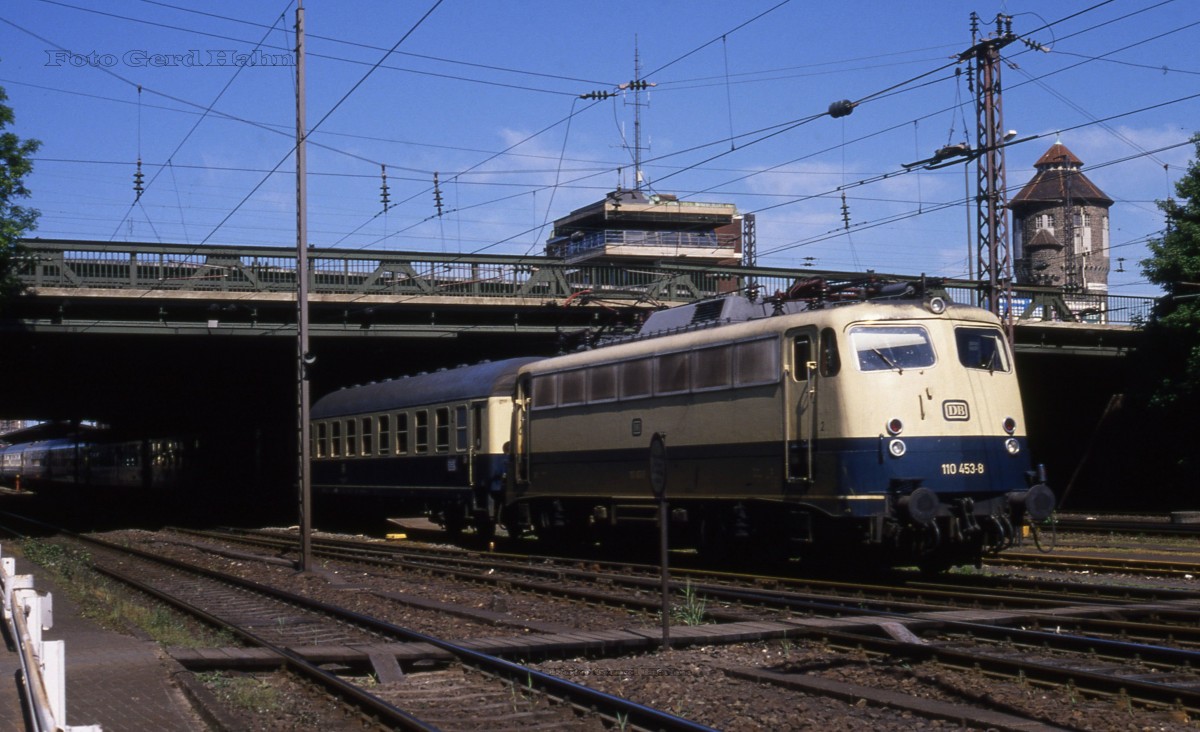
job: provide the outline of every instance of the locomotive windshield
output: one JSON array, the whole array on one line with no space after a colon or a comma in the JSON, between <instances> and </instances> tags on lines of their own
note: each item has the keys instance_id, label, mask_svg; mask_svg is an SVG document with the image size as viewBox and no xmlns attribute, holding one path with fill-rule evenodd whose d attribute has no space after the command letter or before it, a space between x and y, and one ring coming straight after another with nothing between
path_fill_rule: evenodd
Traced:
<instances>
[{"instance_id":1,"label":"locomotive windshield","mask_svg":"<svg viewBox=\"0 0 1200 732\"><path fill-rule=\"evenodd\" d=\"M962 327L955 330L959 361L967 368L1006 372L1010 370L1009 361L1001 332L995 329Z\"/></svg>"},{"instance_id":2,"label":"locomotive windshield","mask_svg":"<svg viewBox=\"0 0 1200 732\"><path fill-rule=\"evenodd\" d=\"M927 331L922 326L856 326L850 329L850 340L856 354L860 370L865 372L887 370L894 370L902 374L904 369L929 367L935 363L935 356Z\"/></svg>"}]
</instances>

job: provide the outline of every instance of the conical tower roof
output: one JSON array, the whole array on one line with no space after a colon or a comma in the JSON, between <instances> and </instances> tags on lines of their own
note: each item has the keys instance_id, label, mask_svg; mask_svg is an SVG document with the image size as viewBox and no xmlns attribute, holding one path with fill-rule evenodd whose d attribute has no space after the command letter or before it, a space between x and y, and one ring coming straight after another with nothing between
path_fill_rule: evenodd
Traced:
<instances>
[{"instance_id":1,"label":"conical tower roof","mask_svg":"<svg viewBox=\"0 0 1200 732\"><path fill-rule=\"evenodd\" d=\"M1105 194L1081 172L1082 161L1061 142L1056 142L1035 163L1036 174L1008 204L1009 209L1017 209L1025 204L1043 204L1049 202L1061 202L1069 196L1072 201L1082 204L1087 203L1107 207L1113 205L1113 200Z\"/></svg>"}]
</instances>

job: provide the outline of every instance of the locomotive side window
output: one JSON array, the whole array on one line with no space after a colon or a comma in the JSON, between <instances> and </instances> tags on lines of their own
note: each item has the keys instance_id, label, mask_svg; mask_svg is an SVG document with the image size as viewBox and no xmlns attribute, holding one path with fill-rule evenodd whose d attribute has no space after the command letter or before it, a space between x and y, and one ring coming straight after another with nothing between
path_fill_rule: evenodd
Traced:
<instances>
[{"instance_id":1,"label":"locomotive side window","mask_svg":"<svg viewBox=\"0 0 1200 732\"><path fill-rule=\"evenodd\" d=\"M649 396L651 391L653 368L653 361L647 358L627 362L620 364L620 395L622 399L629 399Z\"/></svg>"},{"instance_id":2,"label":"locomotive side window","mask_svg":"<svg viewBox=\"0 0 1200 732\"><path fill-rule=\"evenodd\" d=\"M735 344L735 385L740 387L778 382L780 363L778 344L776 338L769 338Z\"/></svg>"},{"instance_id":3,"label":"locomotive side window","mask_svg":"<svg viewBox=\"0 0 1200 732\"><path fill-rule=\"evenodd\" d=\"M466 405L460 405L455 407L455 428L456 438L455 449L460 452L464 452L468 449L469 443L469 433L468 435L469 423L467 417L467 409Z\"/></svg>"},{"instance_id":4,"label":"locomotive side window","mask_svg":"<svg viewBox=\"0 0 1200 732\"><path fill-rule=\"evenodd\" d=\"M559 373L559 391L558 406L566 406L584 404L586 395L586 373L583 369Z\"/></svg>"},{"instance_id":5,"label":"locomotive side window","mask_svg":"<svg viewBox=\"0 0 1200 732\"><path fill-rule=\"evenodd\" d=\"M733 369L732 363L733 347L729 345L703 349L695 352L693 356L693 387L697 390L708 390L728 388L731 386Z\"/></svg>"},{"instance_id":6,"label":"locomotive side window","mask_svg":"<svg viewBox=\"0 0 1200 732\"><path fill-rule=\"evenodd\" d=\"M533 381L532 398L532 409L543 409L556 407L557 401L557 385L558 379L556 374L549 374L536 377Z\"/></svg>"},{"instance_id":7,"label":"locomotive side window","mask_svg":"<svg viewBox=\"0 0 1200 732\"><path fill-rule=\"evenodd\" d=\"M360 454L356 426L356 420L352 418L345 421L345 455L348 457L353 457Z\"/></svg>"},{"instance_id":8,"label":"locomotive side window","mask_svg":"<svg viewBox=\"0 0 1200 732\"><path fill-rule=\"evenodd\" d=\"M614 401L617 397L617 364L608 364L594 367L588 370L589 391L588 398L589 403Z\"/></svg>"},{"instance_id":9,"label":"locomotive side window","mask_svg":"<svg viewBox=\"0 0 1200 732\"><path fill-rule=\"evenodd\" d=\"M440 407L435 409L435 452L442 453L448 452L450 443L450 411L448 407Z\"/></svg>"},{"instance_id":10,"label":"locomotive side window","mask_svg":"<svg viewBox=\"0 0 1200 732\"><path fill-rule=\"evenodd\" d=\"M332 421L330 425L331 434L330 439L330 457L340 457L342 454L341 421Z\"/></svg>"},{"instance_id":11,"label":"locomotive side window","mask_svg":"<svg viewBox=\"0 0 1200 732\"><path fill-rule=\"evenodd\" d=\"M793 343L793 359L792 372L793 380L798 381L808 381L808 363L813 361L813 347L812 338L808 335L795 336Z\"/></svg>"},{"instance_id":12,"label":"locomotive side window","mask_svg":"<svg viewBox=\"0 0 1200 732\"><path fill-rule=\"evenodd\" d=\"M656 358L657 365L655 387L655 394L669 394L685 392L689 389L688 366L688 353L663 354Z\"/></svg>"},{"instance_id":13,"label":"locomotive side window","mask_svg":"<svg viewBox=\"0 0 1200 732\"><path fill-rule=\"evenodd\" d=\"M380 455L389 455L391 448L391 415L386 414L378 416L378 442Z\"/></svg>"},{"instance_id":14,"label":"locomotive side window","mask_svg":"<svg viewBox=\"0 0 1200 732\"><path fill-rule=\"evenodd\" d=\"M964 327L955 329L955 334L959 360L962 365L968 368L986 370L990 372L998 371L1005 372L1010 370L1009 360L1002 333L1000 331L988 328L974 328Z\"/></svg>"},{"instance_id":15,"label":"locomotive side window","mask_svg":"<svg viewBox=\"0 0 1200 732\"><path fill-rule=\"evenodd\" d=\"M400 413L396 415L395 452L399 455L407 454L409 451L409 418L407 413Z\"/></svg>"},{"instance_id":16,"label":"locomotive side window","mask_svg":"<svg viewBox=\"0 0 1200 732\"><path fill-rule=\"evenodd\" d=\"M823 376L836 376L840 370L840 355L837 342L836 333L830 328L824 328L820 334L819 372Z\"/></svg>"},{"instance_id":17,"label":"locomotive side window","mask_svg":"<svg viewBox=\"0 0 1200 732\"><path fill-rule=\"evenodd\" d=\"M316 425L316 457L321 458L328 456L328 438L327 433L328 427L326 423L321 422Z\"/></svg>"},{"instance_id":18,"label":"locomotive side window","mask_svg":"<svg viewBox=\"0 0 1200 732\"><path fill-rule=\"evenodd\" d=\"M365 417L361 419L361 455L366 456L370 456L374 453L373 432L373 417Z\"/></svg>"},{"instance_id":19,"label":"locomotive side window","mask_svg":"<svg viewBox=\"0 0 1200 732\"><path fill-rule=\"evenodd\" d=\"M935 361L934 352L927 331L922 326L854 326L849 331L850 339L856 354L860 371L866 372L892 370L901 373L907 368L920 368L932 366Z\"/></svg>"},{"instance_id":20,"label":"locomotive side window","mask_svg":"<svg viewBox=\"0 0 1200 732\"><path fill-rule=\"evenodd\" d=\"M429 437L428 410L418 410L414 413L415 453L427 453L429 445Z\"/></svg>"}]
</instances>

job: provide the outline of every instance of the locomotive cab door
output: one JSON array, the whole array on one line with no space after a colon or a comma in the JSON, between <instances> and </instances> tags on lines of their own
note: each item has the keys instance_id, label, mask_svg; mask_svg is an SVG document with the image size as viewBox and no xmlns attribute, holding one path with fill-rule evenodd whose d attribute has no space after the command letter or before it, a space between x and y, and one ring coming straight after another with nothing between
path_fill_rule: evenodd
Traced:
<instances>
[{"instance_id":1,"label":"locomotive cab door","mask_svg":"<svg viewBox=\"0 0 1200 732\"><path fill-rule=\"evenodd\" d=\"M811 485L813 480L813 461L817 420L816 407L818 369L817 364L817 331L813 329L804 329L788 333L785 342L790 351L790 367L784 377L784 402L785 474L789 484Z\"/></svg>"}]
</instances>

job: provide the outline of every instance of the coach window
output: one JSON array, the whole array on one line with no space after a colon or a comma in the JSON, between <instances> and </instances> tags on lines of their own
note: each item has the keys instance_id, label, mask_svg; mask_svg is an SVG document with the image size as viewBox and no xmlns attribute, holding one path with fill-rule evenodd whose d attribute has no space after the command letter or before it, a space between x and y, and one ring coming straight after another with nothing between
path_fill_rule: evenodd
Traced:
<instances>
[{"instance_id":1,"label":"coach window","mask_svg":"<svg viewBox=\"0 0 1200 732\"><path fill-rule=\"evenodd\" d=\"M585 402L586 394L586 372L582 370L575 370L559 374L559 397L558 402L559 406L568 406L581 404Z\"/></svg>"},{"instance_id":2,"label":"coach window","mask_svg":"<svg viewBox=\"0 0 1200 732\"><path fill-rule=\"evenodd\" d=\"M398 413L396 416L395 451L398 456L409 453L409 417L407 413Z\"/></svg>"},{"instance_id":3,"label":"coach window","mask_svg":"<svg viewBox=\"0 0 1200 732\"><path fill-rule=\"evenodd\" d=\"M358 456L360 453L356 427L357 423L357 419L350 419L345 421L345 438L346 442L345 449L345 455L348 457Z\"/></svg>"},{"instance_id":4,"label":"coach window","mask_svg":"<svg viewBox=\"0 0 1200 732\"><path fill-rule=\"evenodd\" d=\"M793 345L793 358L792 373L794 381L806 381L808 378L809 370L807 364L814 361L812 338L808 335L799 335L794 338Z\"/></svg>"},{"instance_id":5,"label":"coach window","mask_svg":"<svg viewBox=\"0 0 1200 732\"><path fill-rule=\"evenodd\" d=\"M429 441L428 426L428 410L417 410L414 414L414 452L423 454L428 452Z\"/></svg>"},{"instance_id":6,"label":"coach window","mask_svg":"<svg viewBox=\"0 0 1200 732\"><path fill-rule=\"evenodd\" d=\"M824 328L820 336L819 371L822 376L836 376L840 370L840 357L835 331L830 328Z\"/></svg>"},{"instance_id":7,"label":"coach window","mask_svg":"<svg viewBox=\"0 0 1200 732\"><path fill-rule=\"evenodd\" d=\"M780 350L776 338L767 338L735 344L734 360L735 364L735 385L741 387L774 383L778 381L780 364Z\"/></svg>"},{"instance_id":8,"label":"coach window","mask_svg":"<svg viewBox=\"0 0 1200 732\"><path fill-rule=\"evenodd\" d=\"M389 455L391 447L391 415L385 414L378 416L378 446L380 455Z\"/></svg>"},{"instance_id":9,"label":"coach window","mask_svg":"<svg viewBox=\"0 0 1200 732\"><path fill-rule=\"evenodd\" d=\"M321 458L328 456L328 438L327 433L328 429L326 423L322 422L316 424L316 457Z\"/></svg>"},{"instance_id":10,"label":"coach window","mask_svg":"<svg viewBox=\"0 0 1200 732\"><path fill-rule=\"evenodd\" d=\"M333 421L329 423L331 432L330 441L330 456L339 458L342 454L341 421Z\"/></svg>"},{"instance_id":11,"label":"coach window","mask_svg":"<svg viewBox=\"0 0 1200 732\"><path fill-rule=\"evenodd\" d=\"M657 364L655 386L655 395L686 392L689 388L688 359L689 354L685 352L659 355L656 359Z\"/></svg>"},{"instance_id":12,"label":"coach window","mask_svg":"<svg viewBox=\"0 0 1200 732\"><path fill-rule=\"evenodd\" d=\"M448 407L441 407L435 409L435 439L436 437L435 452L442 453L448 452L450 443L450 411Z\"/></svg>"},{"instance_id":13,"label":"coach window","mask_svg":"<svg viewBox=\"0 0 1200 732\"><path fill-rule=\"evenodd\" d=\"M463 452L467 451L469 444L469 424L467 416L467 409L466 405L460 405L455 407L455 422L456 440L455 447L456 451Z\"/></svg>"},{"instance_id":14,"label":"coach window","mask_svg":"<svg viewBox=\"0 0 1200 732\"><path fill-rule=\"evenodd\" d=\"M556 407L557 399L557 388L558 376L554 374L547 374L533 378L532 401L532 408L536 410Z\"/></svg>"},{"instance_id":15,"label":"coach window","mask_svg":"<svg viewBox=\"0 0 1200 732\"><path fill-rule=\"evenodd\" d=\"M593 367L588 370L588 401L592 403L614 401L617 397L617 364L607 364Z\"/></svg>"},{"instance_id":16,"label":"coach window","mask_svg":"<svg viewBox=\"0 0 1200 732\"><path fill-rule=\"evenodd\" d=\"M485 407L485 402L477 402L472 405L472 431L474 448L477 452L482 450L483 444L483 415Z\"/></svg>"},{"instance_id":17,"label":"coach window","mask_svg":"<svg viewBox=\"0 0 1200 732\"><path fill-rule=\"evenodd\" d=\"M373 430L374 417L365 417L361 419L361 437L362 443L361 455L366 456L370 456L374 453Z\"/></svg>"},{"instance_id":18,"label":"coach window","mask_svg":"<svg viewBox=\"0 0 1200 732\"><path fill-rule=\"evenodd\" d=\"M1009 371L1009 360L1002 333L989 328L975 328L966 327L955 329L955 333L959 359L961 364L968 368L986 370L990 372L998 371L1005 372Z\"/></svg>"},{"instance_id":19,"label":"coach window","mask_svg":"<svg viewBox=\"0 0 1200 732\"><path fill-rule=\"evenodd\" d=\"M693 387L698 390L711 390L729 388L732 383L732 365L733 347L728 345L698 350L693 355Z\"/></svg>"},{"instance_id":20,"label":"coach window","mask_svg":"<svg viewBox=\"0 0 1200 732\"><path fill-rule=\"evenodd\" d=\"M641 359L620 364L620 395L622 399L629 399L649 396L651 392L653 369L653 361L649 359Z\"/></svg>"}]
</instances>

